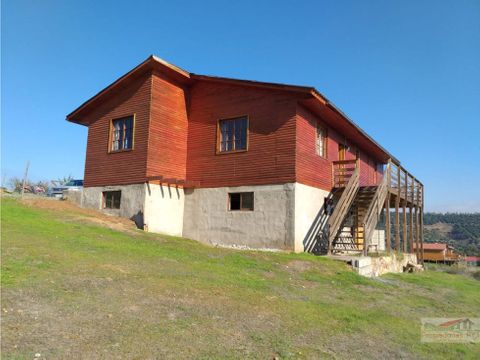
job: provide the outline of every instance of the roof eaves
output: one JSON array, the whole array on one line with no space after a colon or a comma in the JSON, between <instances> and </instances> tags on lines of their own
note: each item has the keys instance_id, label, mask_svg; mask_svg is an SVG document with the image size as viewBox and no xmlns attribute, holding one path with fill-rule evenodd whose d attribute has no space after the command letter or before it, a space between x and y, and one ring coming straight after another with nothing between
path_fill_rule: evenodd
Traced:
<instances>
[{"instance_id":1,"label":"roof eaves","mask_svg":"<svg viewBox=\"0 0 480 360\"><path fill-rule=\"evenodd\" d=\"M191 73L191 78L193 79L211 81L221 82L228 83L240 84L258 87L264 87L296 92L309 93L315 88L308 86L293 85L281 83L266 82L253 80L238 79L218 76L206 75Z\"/></svg>"},{"instance_id":2,"label":"roof eaves","mask_svg":"<svg viewBox=\"0 0 480 360\"><path fill-rule=\"evenodd\" d=\"M395 164L400 165L400 161L386 150L386 149L375 140L347 115L341 110L332 102L316 89L312 87L312 94L324 104L328 106L351 124L359 133L365 137L376 146L390 158Z\"/></svg>"}]
</instances>

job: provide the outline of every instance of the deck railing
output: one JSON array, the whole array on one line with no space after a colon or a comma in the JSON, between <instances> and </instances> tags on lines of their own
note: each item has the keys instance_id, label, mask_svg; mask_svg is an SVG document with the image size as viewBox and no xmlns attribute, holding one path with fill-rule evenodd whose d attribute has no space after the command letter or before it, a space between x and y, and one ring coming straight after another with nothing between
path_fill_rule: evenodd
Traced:
<instances>
[{"instance_id":1,"label":"deck railing","mask_svg":"<svg viewBox=\"0 0 480 360\"><path fill-rule=\"evenodd\" d=\"M370 204L365 217L363 225L364 231L364 240L365 244L364 249L364 254L367 255L369 245L378 222L381 213L384 208L385 199L386 199L388 191L388 182L389 182L391 173L390 172L390 163L388 163L384 173L384 177L380 183L377 187L375 194Z\"/></svg>"},{"instance_id":2,"label":"deck railing","mask_svg":"<svg viewBox=\"0 0 480 360\"><path fill-rule=\"evenodd\" d=\"M406 201L419 206L422 206L423 196L423 184L419 181L405 169L399 165L389 161L389 174L385 173L390 179L389 184L389 191L397 195L402 199L406 200Z\"/></svg>"},{"instance_id":3,"label":"deck railing","mask_svg":"<svg viewBox=\"0 0 480 360\"><path fill-rule=\"evenodd\" d=\"M341 160L332 162L332 172L333 188L341 188L346 187L350 179L354 173L357 167L357 160Z\"/></svg>"}]
</instances>

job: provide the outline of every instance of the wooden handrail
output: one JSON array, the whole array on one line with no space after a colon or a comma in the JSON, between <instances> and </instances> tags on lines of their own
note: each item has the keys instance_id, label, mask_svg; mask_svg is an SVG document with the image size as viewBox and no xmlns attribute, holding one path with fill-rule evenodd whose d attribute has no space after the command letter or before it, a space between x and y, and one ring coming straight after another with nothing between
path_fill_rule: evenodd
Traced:
<instances>
[{"instance_id":1,"label":"wooden handrail","mask_svg":"<svg viewBox=\"0 0 480 360\"><path fill-rule=\"evenodd\" d=\"M417 205L420 206L422 205L422 198L423 184L410 173L400 165L389 162L390 163L386 166L390 166L390 181L387 182L388 189L393 191L397 193L400 197Z\"/></svg>"},{"instance_id":2,"label":"wooden handrail","mask_svg":"<svg viewBox=\"0 0 480 360\"><path fill-rule=\"evenodd\" d=\"M328 252L331 253L332 248L332 244L353 202L358 191L359 185L359 169L360 168L356 167L349 179L347 184L337 204L336 205L332 214L328 220L328 239L329 243Z\"/></svg>"},{"instance_id":3,"label":"wooden handrail","mask_svg":"<svg viewBox=\"0 0 480 360\"><path fill-rule=\"evenodd\" d=\"M351 164L355 164L357 163L357 159L351 159L349 160L342 160L332 161L332 164L337 165Z\"/></svg>"},{"instance_id":4,"label":"wooden handrail","mask_svg":"<svg viewBox=\"0 0 480 360\"><path fill-rule=\"evenodd\" d=\"M351 160L340 160L332 162L332 180L334 188L344 188L347 184L354 172L358 167L358 162L355 158Z\"/></svg>"},{"instance_id":5,"label":"wooden handrail","mask_svg":"<svg viewBox=\"0 0 480 360\"><path fill-rule=\"evenodd\" d=\"M364 229L364 254L367 255L368 250L368 246L370 242L377 224L380 215L383 209L385 201L388 191L388 182L390 179L391 174L390 173L391 169L390 167L390 163L388 163L386 169L386 173L381 182L378 186L374 196L366 213L365 220L363 225Z\"/></svg>"}]
</instances>

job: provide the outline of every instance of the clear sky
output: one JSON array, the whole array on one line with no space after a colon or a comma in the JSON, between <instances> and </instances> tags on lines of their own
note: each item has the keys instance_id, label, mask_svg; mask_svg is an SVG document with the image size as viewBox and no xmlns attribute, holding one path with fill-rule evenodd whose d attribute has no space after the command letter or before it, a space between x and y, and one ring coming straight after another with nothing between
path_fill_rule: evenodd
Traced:
<instances>
[{"instance_id":1,"label":"clear sky","mask_svg":"<svg viewBox=\"0 0 480 360\"><path fill-rule=\"evenodd\" d=\"M21 175L27 160L31 161L31 178L35 180L58 178L70 174L77 178L83 178L87 128L64 121L66 114L152 54L195 73L314 86L324 94L401 161L403 165L426 185L426 210L443 211L480 211L480 0L326 1L195 1L3 0L2 5L1 41L2 98L1 119L2 179Z\"/></svg>"}]
</instances>

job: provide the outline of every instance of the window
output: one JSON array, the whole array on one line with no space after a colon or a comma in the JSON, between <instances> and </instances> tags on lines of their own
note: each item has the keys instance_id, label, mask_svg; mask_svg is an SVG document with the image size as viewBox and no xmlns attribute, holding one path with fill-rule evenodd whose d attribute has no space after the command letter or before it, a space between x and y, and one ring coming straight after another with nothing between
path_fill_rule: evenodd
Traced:
<instances>
[{"instance_id":1,"label":"window","mask_svg":"<svg viewBox=\"0 0 480 360\"><path fill-rule=\"evenodd\" d=\"M121 191L106 191L104 192L103 193L103 208L108 209L120 209L121 197Z\"/></svg>"},{"instance_id":2,"label":"window","mask_svg":"<svg viewBox=\"0 0 480 360\"><path fill-rule=\"evenodd\" d=\"M133 147L133 139L134 117L132 116L113 120L111 126L111 139L110 150L113 151L131 150Z\"/></svg>"},{"instance_id":3,"label":"window","mask_svg":"<svg viewBox=\"0 0 480 360\"><path fill-rule=\"evenodd\" d=\"M327 150L327 133L326 129L321 126L317 124L316 135L316 151L318 155L326 158Z\"/></svg>"},{"instance_id":4,"label":"window","mask_svg":"<svg viewBox=\"0 0 480 360\"><path fill-rule=\"evenodd\" d=\"M229 211L254 211L254 192L244 192L242 193L229 193Z\"/></svg>"},{"instance_id":5,"label":"window","mask_svg":"<svg viewBox=\"0 0 480 360\"><path fill-rule=\"evenodd\" d=\"M238 118L221 120L219 122L219 137L218 152L227 152L242 151L247 150L248 117L242 117Z\"/></svg>"}]
</instances>

